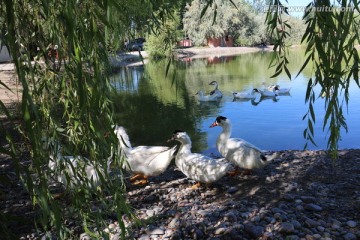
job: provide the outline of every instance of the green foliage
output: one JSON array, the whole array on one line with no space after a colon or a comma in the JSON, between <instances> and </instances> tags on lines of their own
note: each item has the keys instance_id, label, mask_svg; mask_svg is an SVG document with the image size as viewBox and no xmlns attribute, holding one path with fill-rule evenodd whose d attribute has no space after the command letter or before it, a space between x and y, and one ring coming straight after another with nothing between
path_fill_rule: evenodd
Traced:
<instances>
[{"instance_id":1,"label":"green foliage","mask_svg":"<svg viewBox=\"0 0 360 240\"><path fill-rule=\"evenodd\" d=\"M263 12L265 8L265 3L256 2L251 6L246 2L241 0L233 1L208 1L196 0L186 6L186 11L183 19L184 31L194 43L196 46L206 45L206 40L210 37L215 38L228 35L234 37L236 46L249 46L272 43L273 39L271 39L266 29L265 19L266 17ZM294 34L287 39L290 39L289 43L294 44L300 43L301 37L298 36L304 31L304 24L299 20L293 17L288 17L290 22L294 25L293 30ZM197 9L201 9L208 10L201 12Z\"/></svg>"},{"instance_id":2,"label":"green foliage","mask_svg":"<svg viewBox=\"0 0 360 240\"><path fill-rule=\"evenodd\" d=\"M320 95L325 97L325 106L326 111L323 124L323 130L329 130L328 145L328 149L334 159L337 158L338 143L341 138L340 129L348 130L343 112L343 108L347 106L349 99L349 85L352 80L359 86L359 57L358 52L355 46L359 41L359 21L358 16L354 12L355 8L359 12L359 7L357 1L342 1L340 6L332 6L329 1L314 1L307 6L307 10L303 18L306 22L307 27L301 41L306 44L306 59L299 73L299 75L308 64L312 64L313 68L313 75L309 80L305 100L309 105L309 109L303 119L307 119L308 125L304 132L304 137L315 145L313 126L316 120L316 113L314 112L313 105L317 98L315 91L315 87L320 85L321 89ZM289 34L290 24L282 17L284 13L287 14L280 1L273 1L271 4L279 6L274 12L269 13L267 18L268 28L276 35L278 40L275 46L276 52L274 56L274 62L276 66L276 76L283 70L287 71L287 52L285 44L285 40ZM331 11L314 11L314 9L335 9L340 7L348 10L342 11L337 10Z\"/></svg>"},{"instance_id":3,"label":"green foliage","mask_svg":"<svg viewBox=\"0 0 360 240\"><path fill-rule=\"evenodd\" d=\"M120 7L116 1L18 1L6 0L0 4L1 18L0 24L3 28L4 40L11 52L19 81L23 87L21 116L22 120L21 131L28 147L32 162L29 166L21 164L21 155L10 135L6 134L10 149L0 149L2 153L8 154L13 158L16 171L27 189L35 209L39 209L37 225L39 231L44 232L53 230L60 239L69 239L72 234L66 225L67 219L71 219L91 235L105 237L106 215L110 212L115 212L125 237L125 229L121 220L124 213L132 216L123 196L125 189L122 178L111 178L107 170L107 159L111 156L117 169L122 169L122 160L119 154L117 139L112 132L112 104L110 98L112 89L108 78L110 71L106 48L112 45L116 28L126 29L126 24L118 19L111 19L110 14ZM54 182L53 172L48 167L50 156L55 154L52 148L44 148L42 141L44 137L50 142L61 142L63 149L63 155L84 156L84 164L93 165L100 176L100 185L91 187L91 180L86 177L86 173L81 163L74 167L75 177L82 179L82 183L73 188L69 187L77 181L72 174L64 173L68 183L63 188L68 199L67 207L63 206L64 202L56 198L50 183ZM13 119L5 106L1 105L9 120ZM57 47L58 56L54 55ZM58 181L57 186L63 186Z\"/></svg>"},{"instance_id":4,"label":"green foliage","mask_svg":"<svg viewBox=\"0 0 360 240\"><path fill-rule=\"evenodd\" d=\"M180 23L180 19L179 14L176 10L169 18L162 22L160 26L152 32L150 33L146 43L145 42L145 47L147 52L151 58L162 58L168 56L170 56L176 46L177 42L181 39L182 33L179 29Z\"/></svg>"},{"instance_id":5,"label":"green foliage","mask_svg":"<svg viewBox=\"0 0 360 240\"><path fill-rule=\"evenodd\" d=\"M208 1L196 0L186 6L186 11L183 19L184 31L194 43L194 44L199 46L207 44L206 43L207 38L211 37L215 38L227 35L234 36L239 35L238 31L248 32L245 28L247 21L251 21L249 15L251 11L250 7L242 1ZM204 9L201 13L198 9ZM235 8L232 2L233 2L236 6ZM210 9L210 11L205 11Z\"/></svg>"}]
</instances>

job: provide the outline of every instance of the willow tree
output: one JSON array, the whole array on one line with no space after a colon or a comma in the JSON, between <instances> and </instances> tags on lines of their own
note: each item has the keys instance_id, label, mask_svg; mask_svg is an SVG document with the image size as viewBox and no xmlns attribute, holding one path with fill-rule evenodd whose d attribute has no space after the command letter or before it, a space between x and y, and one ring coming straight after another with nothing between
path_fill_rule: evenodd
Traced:
<instances>
[{"instance_id":1,"label":"willow tree","mask_svg":"<svg viewBox=\"0 0 360 240\"><path fill-rule=\"evenodd\" d=\"M318 95L315 92L315 87L321 86L321 95L325 97L325 114L323 123L323 131L329 131L327 148L334 159L337 157L338 143L341 138L341 129L348 130L344 113L347 107L349 99L349 88L351 81L360 87L359 82L359 55L356 47L359 43L359 8L358 1L343 0L341 1L334 1L333 5L329 0L312 1L306 8L303 18L306 22L306 30L302 38L302 42L306 48L306 58L298 74L308 65L312 66L313 72L312 77L309 77L305 99L308 106L308 110L303 119L307 121L307 126L303 134L307 141L316 145L314 138L314 125L316 121L316 114L313 107ZM276 66L274 77L285 71L291 80L291 75L287 67L289 62L287 58L288 54L288 50L285 39L289 37L289 32L292 26L288 22L284 20L284 16L289 14L288 9L279 0L275 0L270 3L267 19L268 28L272 35L277 39L274 47L275 53L271 65Z\"/></svg>"},{"instance_id":2,"label":"willow tree","mask_svg":"<svg viewBox=\"0 0 360 240\"><path fill-rule=\"evenodd\" d=\"M240 0L232 1L227 1L215 0L209 1L195 0L186 5L186 11L183 18L184 31L195 44L196 45L205 45L207 38L211 37L214 38L221 37L227 35L235 37L239 37L245 39L251 37L258 26L256 21L254 11L250 5L244 1Z\"/></svg>"},{"instance_id":3,"label":"willow tree","mask_svg":"<svg viewBox=\"0 0 360 240\"><path fill-rule=\"evenodd\" d=\"M19 117L21 125L15 124L13 115L1 101L1 109L8 122L22 134L26 149L20 149L1 120L1 136L5 134L8 145L0 148L1 153L10 155L16 172L28 191L36 213L35 225L40 232L54 233L61 239L78 238L77 233L71 232L67 223L70 218L91 236L107 238L104 231L108 214L116 215L122 231L122 238L126 236L125 226L121 220L124 214L132 216L124 197L125 188L122 177L112 178L106 170L107 159L112 158L116 169L122 169L122 162L117 140L113 132L112 103L111 98L112 90L109 80L111 69L108 59L109 49L115 49L130 32L132 23L139 19L134 19L140 11L142 20L147 16L147 21L152 23L161 22L172 8L171 1L130 1L100 0L88 1L66 0L3 0L0 4L1 43L6 45L10 51L16 71L17 78L22 87L22 97ZM50 155L55 154L54 149L43 143L44 138L47 143L62 144L62 155L82 156L86 157L82 161L95 167L100 179L100 186L88 187L92 183L87 177L83 166L72 166L74 174L64 173L67 180L65 186L66 206L62 198L56 198L52 187L54 172L48 167ZM0 214L1 222L2 238L15 239L12 229L8 229L6 223L12 218L11 214ZM21 157L24 150L30 153L31 164L23 164ZM154 21L152 11L162 9ZM4 83L0 82L1 87L7 87Z\"/></svg>"}]
</instances>

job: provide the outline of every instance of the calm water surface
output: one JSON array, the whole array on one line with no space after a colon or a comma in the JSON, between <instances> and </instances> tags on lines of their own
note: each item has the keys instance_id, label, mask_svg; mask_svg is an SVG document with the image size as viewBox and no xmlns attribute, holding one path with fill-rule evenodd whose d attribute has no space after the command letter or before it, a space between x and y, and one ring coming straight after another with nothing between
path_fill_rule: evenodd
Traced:
<instances>
[{"instance_id":1,"label":"calm water surface","mask_svg":"<svg viewBox=\"0 0 360 240\"><path fill-rule=\"evenodd\" d=\"M289 80L284 74L272 79L268 78L273 74L273 69L268 69L271 53L261 52L227 57L218 57L180 61L171 66L168 75L165 75L167 62L150 62L144 66L123 68L113 76L112 82L118 92L114 98L117 123L126 127L133 145L174 145L166 142L174 130L179 129L187 131L192 139L194 152L202 152L208 154L218 154L215 144L221 128L208 128L219 114L231 119L233 126L232 136L242 138L265 150L303 149L306 142L302 135L307 123L302 119L308 108L304 101L308 79L311 73L311 69L307 68L295 79ZM360 148L360 132L358 125L360 118L360 89L353 83L350 90L350 102L346 116L349 133L343 132L339 148ZM264 81L266 85L277 84L284 88L291 88L290 95L273 98L263 99L259 102L233 100L232 91L251 91L254 87L261 88ZM316 115L315 138L317 145L308 144L308 149L326 149L328 132L322 132L322 127L324 112L324 102L322 98L318 98L314 107ZM199 90L203 90L208 93L214 88L208 84L213 80L217 81L224 96L220 101L200 103L194 94ZM291 73L294 79L304 60L302 51L293 51L289 59L291 63L290 68Z\"/></svg>"}]
</instances>

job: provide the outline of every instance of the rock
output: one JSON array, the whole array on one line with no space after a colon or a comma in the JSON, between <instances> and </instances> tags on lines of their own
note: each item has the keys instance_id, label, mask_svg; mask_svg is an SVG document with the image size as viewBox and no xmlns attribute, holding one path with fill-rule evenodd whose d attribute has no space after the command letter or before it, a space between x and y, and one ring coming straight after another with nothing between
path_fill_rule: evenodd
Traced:
<instances>
[{"instance_id":1,"label":"rock","mask_svg":"<svg viewBox=\"0 0 360 240\"><path fill-rule=\"evenodd\" d=\"M150 233L152 235L164 235L165 234L165 230L161 228L157 228L153 229Z\"/></svg>"},{"instance_id":2,"label":"rock","mask_svg":"<svg viewBox=\"0 0 360 240\"><path fill-rule=\"evenodd\" d=\"M316 211L321 211L323 210L322 207L319 206L319 205L311 203L307 204L303 207L307 210Z\"/></svg>"},{"instance_id":3,"label":"rock","mask_svg":"<svg viewBox=\"0 0 360 240\"><path fill-rule=\"evenodd\" d=\"M244 227L245 232L249 234L250 236L254 238L258 238L258 237L262 236L262 235L264 231L264 227L260 226L256 226L251 224L245 224Z\"/></svg>"},{"instance_id":4,"label":"rock","mask_svg":"<svg viewBox=\"0 0 360 240\"><path fill-rule=\"evenodd\" d=\"M315 228L320 232L324 232L325 230L326 229L322 226L319 226Z\"/></svg>"},{"instance_id":5,"label":"rock","mask_svg":"<svg viewBox=\"0 0 360 240\"><path fill-rule=\"evenodd\" d=\"M319 234L315 234L312 236L316 239L320 239L321 237L321 235Z\"/></svg>"},{"instance_id":6,"label":"rock","mask_svg":"<svg viewBox=\"0 0 360 240\"><path fill-rule=\"evenodd\" d=\"M237 222L237 217L234 211L232 211L227 213L226 213L224 217L225 222L226 221L233 222Z\"/></svg>"},{"instance_id":7,"label":"rock","mask_svg":"<svg viewBox=\"0 0 360 240\"><path fill-rule=\"evenodd\" d=\"M289 234L294 232L295 230L295 228L293 224L291 223L286 222L282 222L280 225L279 232L282 233Z\"/></svg>"},{"instance_id":8,"label":"rock","mask_svg":"<svg viewBox=\"0 0 360 240\"><path fill-rule=\"evenodd\" d=\"M295 197L295 195L293 194L284 194L283 199L286 201L290 202L294 201Z\"/></svg>"},{"instance_id":9,"label":"rock","mask_svg":"<svg viewBox=\"0 0 360 240\"><path fill-rule=\"evenodd\" d=\"M239 189L236 187L230 187L227 191L227 193L232 194L236 193Z\"/></svg>"},{"instance_id":10,"label":"rock","mask_svg":"<svg viewBox=\"0 0 360 240\"><path fill-rule=\"evenodd\" d=\"M137 239L140 240L151 240L151 237L149 235L145 234L143 235L142 235Z\"/></svg>"},{"instance_id":11,"label":"rock","mask_svg":"<svg viewBox=\"0 0 360 240\"><path fill-rule=\"evenodd\" d=\"M296 220L291 220L291 222L295 228L296 229L300 229L302 226L300 222Z\"/></svg>"},{"instance_id":12,"label":"rock","mask_svg":"<svg viewBox=\"0 0 360 240\"><path fill-rule=\"evenodd\" d=\"M91 237L86 233L82 233L80 236L80 240L91 240Z\"/></svg>"},{"instance_id":13,"label":"rock","mask_svg":"<svg viewBox=\"0 0 360 240\"><path fill-rule=\"evenodd\" d=\"M262 237L262 240L272 240L273 238L273 233L271 232L265 232Z\"/></svg>"},{"instance_id":14,"label":"rock","mask_svg":"<svg viewBox=\"0 0 360 240\"><path fill-rule=\"evenodd\" d=\"M313 228L311 227L316 227L320 225L320 223L311 219L309 219L309 218L305 220L305 223L308 227Z\"/></svg>"},{"instance_id":15,"label":"rock","mask_svg":"<svg viewBox=\"0 0 360 240\"><path fill-rule=\"evenodd\" d=\"M356 235L350 232L349 232L343 236L344 240L356 240L357 239Z\"/></svg>"},{"instance_id":16,"label":"rock","mask_svg":"<svg viewBox=\"0 0 360 240\"><path fill-rule=\"evenodd\" d=\"M219 235L224 233L227 229L228 228L222 227L218 228L217 228L214 233L215 235Z\"/></svg>"},{"instance_id":17,"label":"rock","mask_svg":"<svg viewBox=\"0 0 360 240\"><path fill-rule=\"evenodd\" d=\"M154 216L155 211L153 210L146 210L146 215L150 217Z\"/></svg>"},{"instance_id":18,"label":"rock","mask_svg":"<svg viewBox=\"0 0 360 240\"><path fill-rule=\"evenodd\" d=\"M169 228L178 228L180 225L180 221L178 217L175 217L175 219L174 217L168 225Z\"/></svg>"},{"instance_id":19,"label":"rock","mask_svg":"<svg viewBox=\"0 0 360 240\"><path fill-rule=\"evenodd\" d=\"M272 208L271 210L274 214L278 213L283 214L285 213L282 209L278 208Z\"/></svg>"},{"instance_id":20,"label":"rock","mask_svg":"<svg viewBox=\"0 0 360 240\"><path fill-rule=\"evenodd\" d=\"M346 222L347 226L350 226L348 227L353 228L357 226L357 223L354 221L350 220Z\"/></svg>"},{"instance_id":21,"label":"rock","mask_svg":"<svg viewBox=\"0 0 360 240\"><path fill-rule=\"evenodd\" d=\"M300 199L305 203L315 203L316 201L315 197L309 196L301 196Z\"/></svg>"},{"instance_id":22,"label":"rock","mask_svg":"<svg viewBox=\"0 0 360 240\"><path fill-rule=\"evenodd\" d=\"M311 235L306 235L305 238L307 240L316 240L314 239L316 238Z\"/></svg>"},{"instance_id":23,"label":"rock","mask_svg":"<svg viewBox=\"0 0 360 240\"><path fill-rule=\"evenodd\" d=\"M210 215L212 213L210 211L204 210L201 210L197 211L197 214L201 216L201 217L205 217Z\"/></svg>"}]
</instances>

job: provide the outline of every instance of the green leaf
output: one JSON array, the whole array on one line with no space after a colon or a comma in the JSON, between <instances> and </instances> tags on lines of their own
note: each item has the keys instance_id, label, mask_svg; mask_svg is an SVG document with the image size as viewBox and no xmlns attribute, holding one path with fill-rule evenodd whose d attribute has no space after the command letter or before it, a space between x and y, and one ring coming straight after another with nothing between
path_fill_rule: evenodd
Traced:
<instances>
[{"instance_id":1,"label":"green leaf","mask_svg":"<svg viewBox=\"0 0 360 240\"><path fill-rule=\"evenodd\" d=\"M297 78L299 75L307 65L308 64L310 59L312 59L312 56L314 55L310 54L306 59L302 66L297 74L295 78Z\"/></svg>"}]
</instances>

